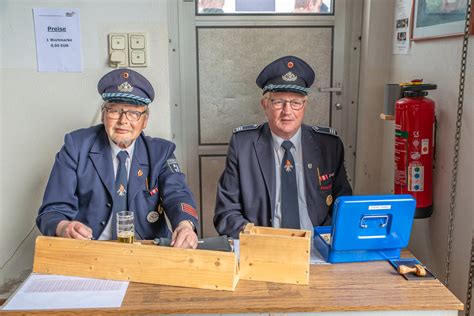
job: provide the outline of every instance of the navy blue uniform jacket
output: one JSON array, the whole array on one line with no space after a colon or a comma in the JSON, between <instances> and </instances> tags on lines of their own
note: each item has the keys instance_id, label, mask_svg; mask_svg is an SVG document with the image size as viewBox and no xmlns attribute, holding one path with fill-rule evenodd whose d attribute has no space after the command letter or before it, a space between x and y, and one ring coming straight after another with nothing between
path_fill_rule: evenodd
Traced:
<instances>
[{"instance_id":1,"label":"navy blue uniform jacket","mask_svg":"<svg viewBox=\"0 0 474 316\"><path fill-rule=\"evenodd\" d=\"M226 168L221 177L218 184L214 222L216 229L219 233L237 238L244 224L250 222L260 226L272 226L272 215L275 208L275 166L271 132L267 122L257 127L235 132L231 138L227 155ZM332 200L339 196L352 194L352 190L347 178L344 163L344 151L342 141L336 136L328 133L324 133L322 128L313 128L303 124L301 137L302 145L305 189L307 209L313 226L330 225L332 218Z\"/></svg>"},{"instance_id":2,"label":"navy blue uniform jacket","mask_svg":"<svg viewBox=\"0 0 474 316\"><path fill-rule=\"evenodd\" d=\"M65 143L57 155L36 221L39 229L44 235L54 236L57 224L62 220L76 220L92 228L94 238L98 238L105 227L112 210L114 182L114 174L111 151L108 138L103 125L78 130L65 135ZM171 233L167 227L164 214L160 214L157 222L151 223L146 219L150 211L157 211L160 201L174 229L181 220L191 220L197 228L197 216L193 197L185 182L185 176L180 171L174 159L175 144L165 140L146 136L142 133L136 140L132 162L130 168L128 191L128 210L135 212L135 231L141 239L151 239L157 237L170 237Z\"/></svg>"}]
</instances>

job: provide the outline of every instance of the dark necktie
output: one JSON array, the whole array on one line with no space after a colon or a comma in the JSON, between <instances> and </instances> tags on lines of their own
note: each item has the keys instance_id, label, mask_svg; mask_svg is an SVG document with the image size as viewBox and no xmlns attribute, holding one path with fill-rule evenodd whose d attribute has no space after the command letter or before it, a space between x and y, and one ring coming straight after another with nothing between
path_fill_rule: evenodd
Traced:
<instances>
[{"instance_id":1,"label":"dark necktie","mask_svg":"<svg viewBox=\"0 0 474 316\"><path fill-rule=\"evenodd\" d=\"M282 215L281 224L281 228L293 228L300 229L298 198L295 163L290 150L293 145L291 141L286 141L282 142L282 146L285 150L281 165L281 217Z\"/></svg>"},{"instance_id":2,"label":"dark necktie","mask_svg":"<svg viewBox=\"0 0 474 316\"><path fill-rule=\"evenodd\" d=\"M113 240L117 239L117 228L116 213L127 210L127 193L128 187L127 174L127 170L125 164L128 155L128 151L120 151L117 155L119 162L116 175L115 182L113 203L112 214L112 238Z\"/></svg>"}]
</instances>

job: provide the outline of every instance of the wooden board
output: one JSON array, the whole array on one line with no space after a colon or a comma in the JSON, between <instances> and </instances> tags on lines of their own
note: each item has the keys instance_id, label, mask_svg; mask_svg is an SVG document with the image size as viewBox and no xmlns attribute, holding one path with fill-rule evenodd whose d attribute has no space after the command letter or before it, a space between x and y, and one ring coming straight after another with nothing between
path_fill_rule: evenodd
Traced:
<instances>
[{"instance_id":1,"label":"wooden board","mask_svg":"<svg viewBox=\"0 0 474 316\"><path fill-rule=\"evenodd\" d=\"M310 243L311 232L306 230L280 229L255 226L249 223L239 237L240 241L240 279L307 285L309 282Z\"/></svg>"},{"instance_id":2,"label":"wooden board","mask_svg":"<svg viewBox=\"0 0 474 316\"><path fill-rule=\"evenodd\" d=\"M407 281L395 271L388 261L376 261L372 262L346 263L327 265L310 265L310 282L308 286L240 280L234 292L224 291L212 291L199 289L139 283L130 283L121 308L105 309L82 309L76 310L5 312L0 311L0 315L6 314L29 315L83 315L192 314L284 313L321 312L327 313L342 312L358 312L357 315L367 312L377 315L387 312L393 315L398 311L406 315L413 315L413 311L454 311L463 309L463 305L439 280L415 281Z\"/></svg>"},{"instance_id":3,"label":"wooden board","mask_svg":"<svg viewBox=\"0 0 474 316\"><path fill-rule=\"evenodd\" d=\"M33 271L37 273L52 274L118 280L126 280L136 282L208 289L233 291L238 281L238 268L235 253L202 250L184 249L151 245L129 244L105 241L81 240L39 236L36 240L36 244Z\"/></svg>"}]
</instances>

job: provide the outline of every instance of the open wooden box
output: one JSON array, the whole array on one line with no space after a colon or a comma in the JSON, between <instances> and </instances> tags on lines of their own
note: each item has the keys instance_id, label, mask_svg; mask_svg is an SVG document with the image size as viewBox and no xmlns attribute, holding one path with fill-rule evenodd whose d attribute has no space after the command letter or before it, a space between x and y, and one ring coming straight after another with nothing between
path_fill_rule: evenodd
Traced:
<instances>
[{"instance_id":1,"label":"open wooden box","mask_svg":"<svg viewBox=\"0 0 474 316\"><path fill-rule=\"evenodd\" d=\"M309 281L310 246L311 244L311 231L307 230L285 229L280 229L265 227L254 226L253 224L247 224L243 232L240 233L240 278L242 279L307 285Z\"/></svg>"},{"instance_id":2,"label":"open wooden box","mask_svg":"<svg viewBox=\"0 0 474 316\"><path fill-rule=\"evenodd\" d=\"M224 252L204 250L184 249L142 244L129 244L106 241L65 239L66 238L38 236L36 242L33 272L47 274L52 274L118 280L196 288L233 291L239 279L238 267L236 255L232 252Z\"/></svg>"}]
</instances>

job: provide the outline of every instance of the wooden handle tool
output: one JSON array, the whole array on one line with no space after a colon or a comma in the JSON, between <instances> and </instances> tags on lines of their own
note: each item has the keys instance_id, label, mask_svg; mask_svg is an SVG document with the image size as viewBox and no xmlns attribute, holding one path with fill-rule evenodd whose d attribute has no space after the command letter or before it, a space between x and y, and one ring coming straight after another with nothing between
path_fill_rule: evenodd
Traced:
<instances>
[{"instance_id":1,"label":"wooden handle tool","mask_svg":"<svg viewBox=\"0 0 474 316\"><path fill-rule=\"evenodd\" d=\"M409 273L413 273L418 276L423 277L421 276L426 276L426 270L422 265L418 264L417 264L412 267L409 267L405 265L400 265L397 270L399 273L403 275Z\"/></svg>"}]
</instances>

